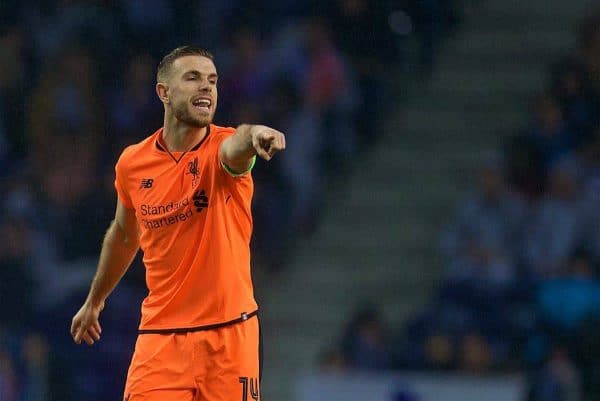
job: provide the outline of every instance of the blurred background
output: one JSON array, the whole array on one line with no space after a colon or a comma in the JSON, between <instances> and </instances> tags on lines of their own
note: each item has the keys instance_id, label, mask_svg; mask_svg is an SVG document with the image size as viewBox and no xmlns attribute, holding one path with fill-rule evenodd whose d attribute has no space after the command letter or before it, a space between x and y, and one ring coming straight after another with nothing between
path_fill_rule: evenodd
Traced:
<instances>
[{"instance_id":1,"label":"blurred background","mask_svg":"<svg viewBox=\"0 0 600 401\"><path fill-rule=\"evenodd\" d=\"M153 133L162 123L162 107L154 92L156 64L165 53L182 44L195 44L213 51L220 75L218 124L266 123L287 133L288 150L272 161L255 166L253 266L264 331L265 367L262 394L266 401L599 401L600 392L600 6L593 0L254 0L0 0L0 374L0 401L120 400L145 290L143 265L137 259L102 313L103 339L92 348L74 346L69 335L70 319L83 301L95 270L101 240L115 210L114 163L124 147Z\"/></svg>"}]
</instances>

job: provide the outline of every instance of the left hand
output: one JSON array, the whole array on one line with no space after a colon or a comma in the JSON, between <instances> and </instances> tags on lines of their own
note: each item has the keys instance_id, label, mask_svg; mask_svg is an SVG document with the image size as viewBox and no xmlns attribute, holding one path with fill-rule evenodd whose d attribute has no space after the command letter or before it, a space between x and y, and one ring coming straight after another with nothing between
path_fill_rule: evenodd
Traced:
<instances>
[{"instance_id":1,"label":"left hand","mask_svg":"<svg viewBox=\"0 0 600 401\"><path fill-rule=\"evenodd\" d=\"M286 144L284 134L276 130L266 126L257 125L253 127L251 136L252 140L252 145L257 154L258 155L265 160L270 160L276 153L285 149Z\"/></svg>"}]
</instances>

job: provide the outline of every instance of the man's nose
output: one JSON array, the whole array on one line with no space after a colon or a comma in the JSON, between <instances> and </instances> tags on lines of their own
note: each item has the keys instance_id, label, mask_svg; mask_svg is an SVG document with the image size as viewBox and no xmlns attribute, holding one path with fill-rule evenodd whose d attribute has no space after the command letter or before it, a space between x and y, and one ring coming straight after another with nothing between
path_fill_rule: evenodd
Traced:
<instances>
[{"instance_id":1,"label":"man's nose","mask_svg":"<svg viewBox=\"0 0 600 401\"><path fill-rule=\"evenodd\" d=\"M199 90L202 92L210 92L211 90L211 86L209 81L207 80L201 80L200 83Z\"/></svg>"}]
</instances>

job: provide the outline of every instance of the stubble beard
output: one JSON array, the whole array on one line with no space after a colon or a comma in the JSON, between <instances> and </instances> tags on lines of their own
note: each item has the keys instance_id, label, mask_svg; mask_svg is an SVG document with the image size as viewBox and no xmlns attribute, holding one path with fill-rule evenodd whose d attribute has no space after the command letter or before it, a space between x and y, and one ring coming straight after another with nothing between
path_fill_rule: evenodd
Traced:
<instances>
[{"instance_id":1,"label":"stubble beard","mask_svg":"<svg viewBox=\"0 0 600 401\"><path fill-rule=\"evenodd\" d=\"M212 121L212 113L204 117L198 117L191 114L186 104L183 104L179 107L175 107L173 110L174 115L177 120L182 122L192 127L203 128L209 125Z\"/></svg>"}]
</instances>

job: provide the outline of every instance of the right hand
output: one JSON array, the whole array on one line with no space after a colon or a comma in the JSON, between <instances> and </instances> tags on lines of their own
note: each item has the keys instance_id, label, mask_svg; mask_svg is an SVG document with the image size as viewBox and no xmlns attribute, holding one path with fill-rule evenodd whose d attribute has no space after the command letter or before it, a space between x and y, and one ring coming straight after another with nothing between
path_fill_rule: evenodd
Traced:
<instances>
[{"instance_id":1,"label":"right hand","mask_svg":"<svg viewBox=\"0 0 600 401\"><path fill-rule=\"evenodd\" d=\"M75 315L72 320L71 328L70 332L73 339L76 344L81 344L82 339L90 346L94 344L94 342L100 340L101 328L99 321L99 315L104 307L104 302L98 305L94 305L87 300Z\"/></svg>"},{"instance_id":2,"label":"right hand","mask_svg":"<svg viewBox=\"0 0 600 401\"><path fill-rule=\"evenodd\" d=\"M274 155L276 153L284 150L286 146L285 139L285 135L281 132L266 126L260 125L253 125L251 133L252 145L257 155L263 159L269 161Z\"/></svg>"}]
</instances>

